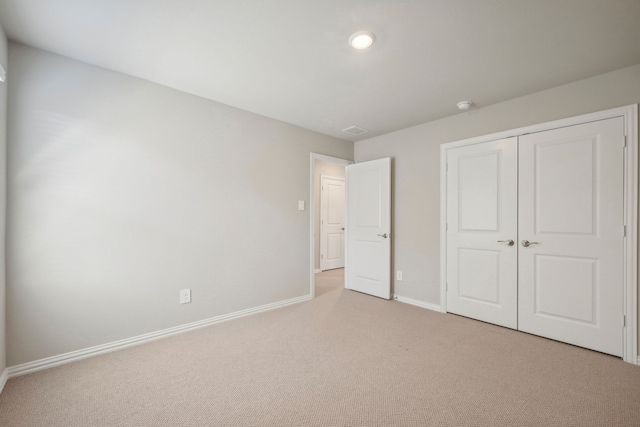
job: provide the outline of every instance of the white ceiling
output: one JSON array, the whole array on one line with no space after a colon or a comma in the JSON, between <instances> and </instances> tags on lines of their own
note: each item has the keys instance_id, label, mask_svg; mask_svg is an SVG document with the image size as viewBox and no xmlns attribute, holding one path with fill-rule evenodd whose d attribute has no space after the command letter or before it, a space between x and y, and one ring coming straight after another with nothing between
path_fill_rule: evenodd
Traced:
<instances>
[{"instance_id":1,"label":"white ceiling","mask_svg":"<svg viewBox=\"0 0 640 427\"><path fill-rule=\"evenodd\" d=\"M99 66L141 78L342 139L356 141L455 114L457 101L472 100L477 108L577 80L640 63L640 0L181 0L0 0L0 23L10 39ZM353 32L365 29L376 33L377 44L362 53L347 46L347 39ZM356 138L340 130L354 125L370 130Z\"/></svg>"}]
</instances>

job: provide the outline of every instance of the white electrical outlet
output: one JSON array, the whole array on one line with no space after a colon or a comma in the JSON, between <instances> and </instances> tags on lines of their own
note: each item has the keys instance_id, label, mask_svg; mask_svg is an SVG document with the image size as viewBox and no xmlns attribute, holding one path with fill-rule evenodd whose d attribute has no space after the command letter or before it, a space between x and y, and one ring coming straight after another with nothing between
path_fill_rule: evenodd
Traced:
<instances>
[{"instance_id":1,"label":"white electrical outlet","mask_svg":"<svg viewBox=\"0 0 640 427\"><path fill-rule=\"evenodd\" d=\"M402 281L403 279L402 272L401 270L397 270L396 276L396 280L398 281Z\"/></svg>"},{"instance_id":2,"label":"white electrical outlet","mask_svg":"<svg viewBox=\"0 0 640 427\"><path fill-rule=\"evenodd\" d=\"M181 304L190 303L191 301L191 293L190 289L184 289L180 291L180 302Z\"/></svg>"}]
</instances>

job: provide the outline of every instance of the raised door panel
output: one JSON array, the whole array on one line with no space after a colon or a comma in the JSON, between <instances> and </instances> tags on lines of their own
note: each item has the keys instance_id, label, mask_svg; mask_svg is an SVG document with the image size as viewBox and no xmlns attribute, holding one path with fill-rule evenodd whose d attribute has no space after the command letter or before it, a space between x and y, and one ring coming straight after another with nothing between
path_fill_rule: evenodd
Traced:
<instances>
[{"instance_id":1,"label":"raised door panel","mask_svg":"<svg viewBox=\"0 0 640 427\"><path fill-rule=\"evenodd\" d=\"M458 292L457 297L468 301L499 306L501 302L500 299L500 251L464 248L460 248L458 252L458 264L465 267L459 269L458 280Z\"/></svg>"},{"instance_id":2,"label":"raised door panel","mask_svg":"<svg viewBox=\"0 0 640 427\"><path fill-rule=\"evenodd\" d=\"M500 209L499 202L500 184L499 180L500 168L501 150L497 149L459 157L457 165L458 175L458 187L459 191L458 198L458 228L460 232L473 232L484 231L495 232L499 229Z\"/></svg>"},{"instance_id":3,"label":"raised door panel","mask_svg":"<svg viewBox=\"0 0 640 427\"><path fill-rule=\"evenodd\" d=\"M600 293L598 277L598 260L594 259L563 256L534 255L533 262L534 272L533 289L534 295L534 312L536 316L545 317L553 320L577 322L587 325L597 325L597 297Z\"/></svg>"}]
</instances>

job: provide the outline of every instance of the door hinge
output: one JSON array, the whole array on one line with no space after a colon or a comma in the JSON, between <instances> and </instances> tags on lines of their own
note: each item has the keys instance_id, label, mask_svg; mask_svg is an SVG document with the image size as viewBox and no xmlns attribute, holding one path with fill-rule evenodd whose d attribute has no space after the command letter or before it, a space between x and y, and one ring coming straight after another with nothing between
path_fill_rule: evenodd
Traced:
<instances>
[{"instance_id":1,"label":"door hinge","mask_svg":"<svg viewBox=\"0 0 640 427\"><path fill-rule=\"evenodd\" d=\"M626 327L626 315L623 315L623 319L622 326L625 327Z\"/></svg>"},{"instance_id":2,"label":"door hinge","mask_svg":"<svg viewBox=\"0 0 640 427\"><path fill-rule=\"evenodd\" d=\"M448 291L448 282L446 282L445 286L445 290Z\"/></svg>"},{"instance_id":3,"label":"door hinge","mask_svg":"<svg viewBox=\"0 0 640 427\"><path fill-rule=\"evenodd\" d=\"M625 224L623 227L623 237L626 237L627 226Z\"/></svg>"},{"instance_id":4,"label":"door hinge","mask_svg":"<svg viewBox=\"0 0 640 427\"><path fill-rule=\"evenodd\" d=\"M623 140L623 147L627 147L627 135L624 135Z\"/></svg>"},{"instance_id":5,"label":"door hinge","mask_svg":"<svg viewBox=\"0 0 640 427\"><path fill-rule=\"evenodd\" d=\"M448 223L446 223L445 227L445 231L448 231Z\"/></svg>"}]
</instances>

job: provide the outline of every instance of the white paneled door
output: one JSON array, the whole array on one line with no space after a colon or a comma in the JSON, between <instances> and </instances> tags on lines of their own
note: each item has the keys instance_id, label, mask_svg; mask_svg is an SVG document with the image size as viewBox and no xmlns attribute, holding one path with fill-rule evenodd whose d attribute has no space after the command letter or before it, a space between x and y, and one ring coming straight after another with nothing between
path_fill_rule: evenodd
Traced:
<instances>
[{"instance_id":1,"label":"white paneled door","mask_svg":"<svg viewBox=\"0 0 640 427\"><path fill-rule=\"evenodd\" d=\"M391 187L390 176L391 162L390 157L351 165L346 167L347 183L347 251L345 285L349 289L365 293L385 299L391 299L390 255L391 243Z\"/></svg>"},{"instance_id":2,"label":"white paneled door","mask_svg":"<svg viewBox=\"0 0 640 427\"><path fill-rule=\"evenodd\" d=\"M517 257L518 247L514 244L517 237L517 138L511 138L453 149L448 151L447 190L447 311L512 328L517 328Z\"/></svg>"},{"instance_id":3,"label":"white paneled door","mask_svg":"<svg viewBox=\"0 0 640 427\"><path fill-rule=\"evenodd\" d=\"M344 240L345 220L344 216L345 206L345 186L344 179L321 176L321 218L320 233L321 237L320 246L320 267L322 271L333 269L342 268L345 266L344 246Z\"/></svg>"},{"instance_id":4,"label":"white paneled door","mask_svg":"<svg viewBox=\"0 0 640 427\"><path fill-rule=\"evenodd\" d=\"M622 116L490 142L450 149L447 155L447 218L446 245L447 311L622 357L623 350L624 276L624 125Z\"/></svg>"},{"instance_id":5,"label":"white paneled door","mask_svg":"<svg viewBox=\"0 0 640 427\"><path fill-rule=\"evenodd\" d=\"M520 136L519 228L519 329L525 331L618 356L622 356L623 332L623 174L624 148L623 117Z\"/></svg>"}]
</instances>

